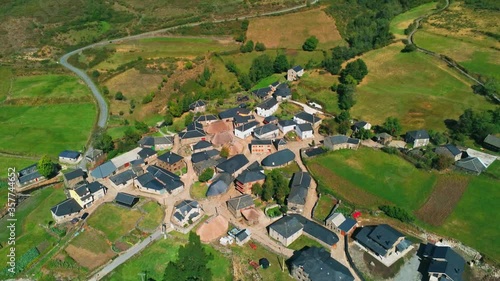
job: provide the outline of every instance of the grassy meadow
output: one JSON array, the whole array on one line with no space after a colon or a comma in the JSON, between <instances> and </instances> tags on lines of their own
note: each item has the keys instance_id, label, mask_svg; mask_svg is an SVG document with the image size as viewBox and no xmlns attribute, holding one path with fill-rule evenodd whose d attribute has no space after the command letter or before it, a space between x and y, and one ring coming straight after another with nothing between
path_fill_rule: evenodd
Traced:
<instances>
[{"instance_id":1,"label":"grassy meadow","mask_svg":"<svg viewBox=\"0 0 500 281\"><path fill-rule=\"evenodd\" d=\"M390 32L394 34L396 38L404 38L408 37L404 34L404 31L413 21L419 17L427 14L436 8L436 2L430 2L414 8L404 13L400 14L393 18L390 24Z\"/></svg>"},{"instance_id":2,"label":"grassy meadow","mask_svg":"<svg viewBox=\"0 0 500 281\"><path fill-rule=\"evenodd\" d=\"M335 113L340 112L338 105L338 101L337 94L331 91L330 87L334 84L338 82L337 76L332 75L326 72L320 71L307 72L301 79L295 88L301 101L304 102L310 101L314 101L320 104L326 112L330 112Z\"/></svg>"},{"instance_id":3,"label":"grassy meadow","mask_svg":"<svg viewBox=\"0 0 500 281\"><path fill-rule=\"evenodd\" d=\"M136 209L129 209L110 203L108 204L103 204L87 221L89 226L103 232L108 240L113 242L125 235L136 227L137 223L142 216L141 212Z\"/></svg>"}]
</instances>

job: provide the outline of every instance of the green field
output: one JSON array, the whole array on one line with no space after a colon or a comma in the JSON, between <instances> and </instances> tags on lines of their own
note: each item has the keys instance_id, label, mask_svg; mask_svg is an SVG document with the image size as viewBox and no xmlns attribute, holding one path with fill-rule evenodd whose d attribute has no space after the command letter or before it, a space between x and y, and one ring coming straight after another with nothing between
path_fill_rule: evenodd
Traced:
<instances>
[{"instance_id":1,"label":"green field","mask_svg":"<svg viewBox=\"0 0 500 281\"><path fill-rule=\"evenodd\" d=\"M11 87L12 82L13 74L11 69L7 67L0 67L0 102L3 102L4 100L7 96Z\"/></svg>"},{"instance_id":2,"label":"green field","mask_svg":"<svg viewBox=\"0 0 500 281\"><path fill-rule=\"evenodd\" d=\"M6 179L7 177L7 169L12 167L16 168L17 171L37 162L39 159L36 158L32 160L33 159L18 158L14 157L0 156L0 179ZM4 198L1 195L0 198Z\"/></svg>"},{"instance_id":3,"label":"green field","mask_svg":"<svg viewBox=\"0 0 500 281\"><path fill-rule=\"evenodd\" d=\"M141 212L135 209L129 209L110 203L108 204L103 204L88 220L88 225L103 232L107 238L112 242L123 236L135 228L137 222L142 216Z\"/></svg>"},{"instance_id":4,"label":"green field","mask_svg":"<svg viewBox=\"0 0 500 281\"><path fill-rule=\"evenodd\" d=\"M67 103L82 101L86 102L90 101L89 90L79 79L73 76L63 75L39 75L35 76L17 77L12 88L10 98L15 100L18 99L22 99L21 103L28 98L27 104L32 104L33 100L43 99L44 102L57 103L60 101Z\"/></svg>"},{"instance_id":5,"label":"green field","mask_svg":"<svg viewBox=\"0 0 500 281\"><path fill-rule=\"evenodd\" d=\"M404 31L415 19L426 14L435 9L437 2L430 2L414 8L404 13L398 15L393 18L390 24L390 32L394 34L398 38L405 38Z\"/></svg>"},{"instance_id":6,"label":"green field","mask_svg":"<svg viewBox=\"0 0 500 281\"><path fill-rule=\"evenodd\" d=\"M315 240L306 236L307 235L301 235L300 237L287 247L294 250L300 250L305 247L320 247L318 248L324 247L324 246Z\"/></svg>"},{"instance_id":7,"label":"green field","mask_svg":"<svg viewBox=\"0 0 500 281\"><path fill-rule=\"evenodd\" d=\"M285 79L285 75L279 74L274 74L270 76L262 79L255 85L251 88L251 91L257 89L268 87L270 85L275 82L283 82Z\"/></svg>"},{"instance_id":8,"label":"green field","mask_svg":"<svg viewBox=\"0 0 500 281\"><path fill-rule=\"evenodd\" d=\"M361 84L357 87L356 104L351 111L351 115L355 118L362 119L375 124L382 124L387 117L394 116L401 120L404 130L419 129L423 128L427 129L442 130L446 128L443 120L450 119L457 119L466 108L481 109L491 109L495 106L481 96L474 95L468 81L437 59L419 52L407 53L400 53L403 44L394 44L384 48L366 53L362 58L367 64L369 72Z\"/></svg>"},{"instance_id":9,"label":"green field","mask_svg":"<svg viewBox=\"0 0 500 281\"><path fill-rule=\"evenodd\" d=\"M327 194L322 194L318 201L316 206L314 209L314 216L313 214L314 219L315 219L320 222L324 222L334 207L335 201L331 195Z\"/></svg>"},{"instance_id":10,"label":"green field","mask_svg":"<svg viewBox=\"0 0 500 281\"><path fill-rule=\"evenodd\" d=\"M338 83L337 77L332 75L328 73L310 72L312 73L306 73L301 78L297 87L296 86L296 90L302 102L314 101L320 104L326 112L330 112L337 113L341 111L338 107L338 99L336 93L332 92L330 88L333 84Z\"/></svg>"},{"instance_id":11,"label":"green field","mask_svg":"<svg viewBox=\"0 0 500 281\"><path fill-rule=\"evenodd\" d=\"M156 229L161 223L163 218L164 212L162 207L156 202L151 201L141 206L141 210L142 210L147 213L143 216L143 217L141 221L139 222L138 227L147 231L150 231Z\"/></svg>"}]
</instances>

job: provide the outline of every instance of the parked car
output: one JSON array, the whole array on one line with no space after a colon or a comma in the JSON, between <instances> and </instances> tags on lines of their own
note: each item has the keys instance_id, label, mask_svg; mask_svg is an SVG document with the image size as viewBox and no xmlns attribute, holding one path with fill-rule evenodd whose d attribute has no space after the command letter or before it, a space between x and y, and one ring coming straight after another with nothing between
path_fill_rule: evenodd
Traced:
<instances>
[{"instance_id":1,"label":"parked car","mask_svg":"<svg viewBox=\"0 0 500 281\"><path fill-rule=\"evenodd\" d=\"M88 217L89 213L85 212L81 217L82 220L84 220Z\"/></svg>"},{"instance_id":2,"label":"parked car","mask_svg":"<svg viewBox=\"0 0 500 281\"><path fill-rule=\"evenodd\" d=\"M78 218L73 218L71 221L72 224L76 224L79 220Z\"/></svg>"}]
</instances>

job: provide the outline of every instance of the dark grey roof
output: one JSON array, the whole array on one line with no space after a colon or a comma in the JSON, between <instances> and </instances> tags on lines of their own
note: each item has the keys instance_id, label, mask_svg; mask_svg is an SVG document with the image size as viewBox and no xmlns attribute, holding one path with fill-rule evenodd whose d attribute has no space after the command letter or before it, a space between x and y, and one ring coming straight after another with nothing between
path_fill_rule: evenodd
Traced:
<instances>
[{"instance_id":1,"label":"dark grey roof","mask_svg":"<svg viewBox=\"0 0 500 281\"><path fill-rule=\"evenodd\" d=\"M385 223L377 226L367 226L363 227L359 233L357 233L355 238L357 241L377 254L383 256L387 253L387 250L392 248L397 240L401 237L403 237L403 235Z\"/></svg>"},{"instance_id":2,"label":"dark grey roof","mask_svg":"<svg viewBox=\"0 0 500 281\"><path fill-rule=\"evenodd\" d=\"M251 122L246 123L234 129L243 132L253 128L259 125L259 122L255 121L251 121Z\"/></svg>"},{"instance_id":3,"label":"dark grey roof","mask_svg":"<svg viewBox=\"0 0 500 281\"><path fill-rule=\"evenodd\" d=\"M194 119L195 122L205 122L218 120L218 119L215 115L211 114L209 115L203 115L199 116Z\"/></svg>"},{"instance_id":4,"label":"dark grey roof","mask_svg":"<svg viewBox=\"0 0 500 281\"><path fill-rule=\"evenodd\" d=\"M443 154L448 155L452 157L454 157L461 154L462 152L455 146L451 144L447 144L436 148L435 151L438 154Z\"/></svg>"},{"instance_id":5,"label":"dark grey roof","mask_svg":"<svg viewBox=\"0 0 500 281\"><path fill-rule=\"evenodd\" d=\"M274 97L290 97L291 95L291 91L287 84L279 84L276 90L273 94Z\"/></svg>"},{"instance_id":6,"label":"dark grey roof","mask_svg":"<svg viewBox=\"0 0 500 281\"><path fill-rule=\"evenodd\" d=\"M356 225L357 221L349 217L348 217L340 224L339 229L341 229L343 231L347 232L353 228Z\"/></svg>"},{"instance_id":7,"label":"dark grey roof","mask_svg":"<svg viewBox=\"0 0 500 281\"><path fill-rule=\"evenodd\" d=\"M462 275L464 271L465 260L458 254L454 250L449 247L443 246L436 246L431 244L427 244L425 248L426 256L432 260L429 265L428 272L433 273L442 273L447 275L450 279L455 281L459 281L463 280Z\"/></svg>"},{"instance_id":8,"label":"dark grey roof","mask_svg":"<svg viewBox=\"0 0 500 281\"><path fill-rule=\"evenodd\" d=\"M75 188L74 190L78 195L78 196L82 197L88 194L89 192L88 188L87 187L87 183L85 183Z\"/></svg>"},{"instance_id":9,"label":"dark grey roof","mask_svg":"<svg viewBox=\"0 0 500 281\"><path fill-rule=\"evenodd\" d=\"M294 160L295 159L295 155L292 151L288 149L284 149L284 150L279 151L269 155L265 158L262 160L261 164L264 166L271 167L275 167L284 165Z\"/></svg>"},{"instance_id":10,"label":"dark grey roof","mask_svg":"<svg viewBox=\"0 0 500 281\"><path fill-rule=\"evenodd\" d=\"M235 235L236 240L240 242L243 241L249 237L249 231L246 229L244 229L242 230Z\"/></svg>"},{"instance_id":11,"label":"dark grey roof","mask_svg":"<svg viewBox=\"0 0 500 281\"><path fill-rule=\"evenodd\" d=\"M163 154L159 156L158 155L158 160L160 160L171 165L183 160L184 158L181 156L177 154L170 151L168 152Z\"/></svg>"},{"instance_id":12,"label":"dark grey roof","mask_svg":"<svg viewBox=\"0 0 500 281\"><path fill-rule=\"evenodd\" d=\"M146 136L137 142L141 146L151 146L163 144L173 144L174 141L172 137L171 136L159 137Z\"/></svg>"},{"instance_id":13,"label":"dark grey roof","mask_svg":"<svg viewBox=\"0 0 500 281\"><path fill-rule=\"evenodd\" d=\"M175 204L175 209L174 216L181 221L185 219L188 214L194 209L198 209L200 204L196 201L192 200L184 200L176 205ZM194 212L194 213L190 215L188 219L191 219L196 217L200 214L198 212Z\"/></svg>"},{"instance_id":14,"label":"dark grey roof","mask_svg":"<svg viewBox=\"0 0 500 281\"><path fill-rule=\"evenodd\" d=\"M240 210L254 205L254 203L251 195L245 194L240 196L232 198L227 201L228 206L232 207L235 210Z\"/></svg>"},{"instance_id":15,"label":"dark grey roof","mask_svg":"<svg viewBox=\"0 0 500 281\"><path fill-rule=\"evenodd\" d=\"M212 147L212 144L209 142L205 140L202 140L193 145L193 150L197 150L206 148L211 147Z\"/></svg>"},{"instance_id":16,"label":"dark grey roof","mask_svg":"<svg viewBox=\"0 0 500 281\"><path fill-rule=\"evenodd\" d=\"M210 150L199 152L192 154L191 158L192 164L197 163L210 159L219 155L220 153L221 152L215 149L212 149Z\"/></svg>"},{"instance_id":17,"label":"dark grey roof","mask_svg":"<svg viewBox=\"0 0 500 281\"><path fill-rule=\"evenodd\" d=\"M118 185L123 184L132 179L136 177L135 173L131 170L127 170L121 173L110 177L109 179L116 185Z\"/></svg>"},{"instance_id":18,"label":"dark grey roof","mask_svg":"<svg viewBox=\"0 0 500 281\"><path fill-rule=\"evenodd\" d=\"M234 178L228 173L220 173L214 180L207 190L206 196L215 196L226 193L228 190Z\"/></svg>"},{"instance_id":19,"label":"dark grey roof","mask_svg":"<svg viewBox=\"0 0 500 281\"><path fill-rule=\"evenodd\" d=\"M189 108L192 110L196 108L197 107L201 107L206 105L207 104L203 101L201 100L197 100L199 101L193 102L193 103L189 105Z\"/></svg>"},{"instance_id":20,"label":"dark grey roof","mask_svg":"<svg viewBox=\"0 0 500 281\"><path fill-rule=\"evenodd\" d=\"M103 154L103 151L98 149L94 149L96 148L92 149L88 152L87 151L86 158L90 158L88 159L93 160L97 157Z\"/></svg>"},{"instance_id":21,"label":"dark grey roof","mask_svg":"<svg viewBox=\"0 0 500 281\"><path fill-rule=\"evenodd\" d=\"M347 143L355 144L359 144L360 142L360 140L355 138L350 138L344 135L334 135L336 136L331 136L327 137L332 144L335 145Z\"/></svg>"},{"instance_id":22,"label":"dark grey roof","mask_svg":"<svg viewBox=\"0 0 500 281\"><path fill-rule=\"evenodd\" d=\"M302 124L298 124L297 126L301 132L312 131L313 131L313 128L311 124L309 123L304 123Z\"/></svg>"},{"instance_id":23,"label":"dark grey roof","mask_svg":"<svg viewBox=\"0 0 500 281\"><path fill-rule=\"evenodd\" d=\"M278 126L276 124L272 123L269 123L262 126L258 127L253 130L254 134L260 135L264 135L269 133L275 131L279 130Z\"/></svg>"},{"instance_id":24,"label":"dark grey roof","mask_svg":"<svg viewBox=\"0 0 500 281\"><path fill-rule=\"evenodd\" d=\"M159 191L166 190L166 186L161 182L154 177L151 173L144 173L144 174L138 177L137 180L143 187L153 190Z\"/></svg>"},{"instance_id":25,"label":"dark grey roof","mask_svg":"<svg viewBox=\"0 0 500 281\"><path fill-rule=\"evenodd\" d=\"M334 233L328 229L306 218L301 215L295 214L289 214L289 216L296 218L304 227L303 231L313 237L321 241L326 244L331 246L336 244L339 240L338 236Z\"/></svg>"},{"instance_id":26,"label":"dark grey roof","mask_svg":"<svg viewBox=\"0 0 500 281\"><path fill-rule=\"evenodd\" d=\"M484 140L484 143L488 144L497 148L500 148L500 138L490 134L489 135L488 134Z\"/></svg>"},{"instance_id":27,"label":"dark grey roof","mask_svg":"<svg viewBox=\"0 0 500 281\"><path fill-rule=\"evenodd\" d=\"M78 204L76 200L72 198L70 198L61 202L55 206L51 208L52 213L56 216L64 216L69 215L80 212L83 208Z\"/></svg>"},{"instance_id":28,"label":"dark grey roof","mask_svg":"<svg viewBox=\"0 0 500 281\"><path fill-rule=\"evenodd\" d=\"M239 182L244 183L249 183L262 180L265 180L266 176L262 173L259 171L251 171L245 170L237 176L236 180Z\"/></svg>"},{"instance_id":29,"label":"dark grey roof","mask_svg":"<svg viewBox=\"0 0 500 281\"><path fill-rule=\"evenodd\" d=\"M380 138L387 139L391 138L393 137L389 134L385 132L381 133L380 133L375 136L380 139Z\"/></svg>"},{"instance_id":30,"label":"dark grey roof","mask_svg":"<svg viewBox=\"0 0 500 281\"><path fill-rule=\"evenodd\" d=\"M360 121L355 123L354 123L353 127L358 128L356 129L361 129L369 123L365 121Z\"/></svg>"},{"instance_id":31,"label":"dark grey roof","mask_svg":"<svg viewBox=\"0 0 500 281\"><path fill-rule=\"evenodd\" d=\"M157 154L157 152L151 148L145 147L146 148L142 148L137 154L143 159L144 159Z\"/></svg>"},{"instance_id":32,"label":"dark grey roof","mask_svg":"<svg viewBox=\"0 0 500 281\"><path fill-rule=\"evenodd\" d=\"M187 126L186 131L182 132L178 134L181 139L185 139L201 137L206 136L205 131L204 133L203 127L200 123L196 122L193 122Z\"/></svg>"},{"instance_id":33,"label":"dark grey roof","mask_svg":"<svg viewBox=\"0 0 500 281\"><path fill-rule=\"evenodd\" d=\"M183 187L183 182L181 181L179 176L175 174L156 166L148 166L147 171L153 175L155 179L156 179L161 183L163 184L167 191L171 193L178 188Z\"/></svg>"},{"instance_id":34,"label":"dark grey roof","mask_svg":"<svg viewBox=\"0 0 500 281\"><path fill-rule=\"evenodd\" d=\"M270 87L276 87L280 85L280 82L278 81L272 83L271 82Z\"/></svg>"},{"instance_id":35,"label":"dark grey roof","mask_svg":"<svg viewBox=\"0 0 500 281\"><path fill-rule=\"evenodd\" d=\"M304 69L299 65L297 65L291 68L296 72L302 71Z\"/></svg>"},{"instance_id":36,"label":"dark grey roof","mask_svg":"<svg viewBox=\"0 0 500 281\"><path fill-rule=\"evenodd\" d=\"M289 238L290 237L299 231L304 227L297 218L296 218L292 216L284 216L284 217L275 222L269 226L269 229L273 229L275 231L281 236L285 238Z\"/></svg>"},{"instance_id":37,"label":"dark grey roof","mask_svg":"<svg viewBox=\"0 0 500 281\"><path fill-rule=\"evenodd\" d=\"M308 190L310 186L311 180L309 173L305 172L298 172L294 174L291 183L291 188L290 193L287 199L289 203L292 203L304 205L306 201L307 193L308 195Z\"/></svg>"},{"instance_id":38,"label":"dark grey roof","mask_svg":"<svg viewBox=\"0 0 500 281\"><path fill-rule=\"evenodd\" d=\"M42 177L38 171L37 168L37 164L35 163L19 171L18 175L19 173L18 179L21 184L23 184L26 182L28 182L37 178L41 178Z\"/></svg>"},{"instance_id":39,"label":"dark grey roof","mask_svg":"<svg viewBox=\"0 0 500 281\"><path fill-rule=\"evenodd\" d=\"M69 181L70 180L80 177L84 177L85 175L84 171L80 168L73 171L69 172L65 174L64 173L64 178Z\"/></svg>"},{"instance_id":40,"label":"dark grey roof","mask_svg":"<svg viewBox=\"0 0 500 281\"><path fill-rule=\"evenodd\" d=\"M277 100L275 98L271 98L266 100L257 106L259 108L261 108L265 110L269 110L270 109L278 104Z\"/></svg>"},{"instance_id":41,"label":"dark grey roof","mask_svg":"<svg viewBox=\"0 0 500 281\"><path fill-rule=\"evenodd\" d=\"M233 120L235 124L240 124L247 123L253 120L255 120L255 117L251 114L247 115L236 115Z\"/></svg>"},{"instance_id":42,"label":"dark grey roof","mask_svg":"<svg viewBox=\"0 0 500 281\"><path fill-rule=\"evenodd\" d=\"M226 160L226 158L213 158L205 160L199 162L193 163L193 167L197 173L200 173L204 171L208 168L212 168Z\"/></svg>"},{"instance_id":43,"label":"dark grey roof","mask_svg":"<svg viewBox=\"0 0 500 281\"><path fill-rule=\"evenodd\" d=\"M126 193L122 192L118 192L115 198L115 202L131 207L134 205L138 202L139 198L131 194Z\"/></svg>"},{"instance_id":44,"label":"dark grey roof","mask_svg":"<svg viewBox=\"0 0 500 281\"><path fill-rule=\"evenodd\" d=\"M321 121L321 118L318 117L312 114L308 113L304 111L303 111L293 116L296 118L301 119L309 123L314 124L317 122Z\"/></svg>"},{"instance_id":45,"label":"dark grey roof","mask_svg":"<svg viewBox=\"0 0 500 281\"><path fill-rule=\"evenodd\" d=\"M260 98L265 98L271 91L271 87L267 87L258 89L252 91L253 94Z\"/></svg>"},{"instance_id":46,"label":"dark grey roof","mask_svg":"<svg viewBox=\"0 0 500 281\"><path fill-rule=\"evenodd\" d=\"M93 182L87 185L87 187L91 194L93 194L99 191L100 190L105 189L107 188L100 183L96 181Z\"/></svg>"},{"instance_id":47,"label":"dark grey roof","mask_svg":"<svg viewBox=\"0 0 500 281\"><path fill-rule=\"evenodd\" d=\"M258 161L256 161L254 162L245 169L245 171L263 171L263 169L261 165L260 165Z\"/></svg>"},{"instance_id":48,"label":"dark grey roof","mask_svg":"<svg viewBox=\"0 0 500 281\"><path fill-rule=\"evenodd\" d=\"M293 253L295 254L290 258L289 263L294 267L301 267L306 274L308 275L310 280L319 281L352 281L354 278L348 269L340 263L331 257L330 253L323 248L313 247L306 247Z\"/></svg>"},{"instance_id":49,"label":"dark grey roof","mask_svg":"<svg viewBox=\"0 0 500 281\"><path fill-rule=\"evenodd\" d=\"M427 131L425 130L413 130L415 131L410 131L406 133L406 137L408 138L409 137L415 140L422 139L429 139L429 136Z\"/></svg>"},{"instance_id":50,"label":"dark grey roof","mask_svg":"<svg viewBox=\"0 0 500 281\"><path fill-rule=\"evenodd\" d=\"M269 116L265 118L264 119L264 123L269 123L280 120L275 116Z\"/></svg>"},{"instance_id":51,"label":"dark grey roof","mask_svg":"<svg viewBox=\"0 0 500 281\"><path fill-rule=\"evenodd\" d=\"M282 146L287 144L286 140L282 138L278 139L275 139L273 142L273 143L277 150L280 147L278 146Z\"/></svg>"},{"instance_id":52,"label":"dark grey roof","mask_svg":"<svg viewBox=\"0 0 500 281\"><path fill-rule=\"evenodd\" d=\"M282 127L294 126L297 125L295 121L291 120L281 120L277 123Z\"/></svg>"},{"instance_id":53,"label":"dark grey roof","mask_svg":"<svg viewBox=\"0 0 500 281\"><path fill-rule=\"evenodd\" d=\"M251 141L251 145L272 145L272 140L264 139L252 139Z\"/></svg>"},{"instance_id":54,"label":"dark grey roof","mask_svg":"<svg viewBox=\"0 0 500 281\"><path fill-rule=\"evenodd\" d=\"M216 166L219 170L232 174L239 170L240 169L244 166L249 163L249 161L244 154L238 154L234 156L221 163Z\"/></svg>"},{"instance_id":55,"label":"dark grey roof","mask_svg":"<svg viewBox=\"0 0 500 281\"><path fill-rule=\"evenodd\" d=\"M486 170L486 166L484 164L479 158L475 157L469 157L462 159L458 160L455 164L458 168L471 172L479 174L483 171Z\"/></svg>"},{"instance_id":56,"label":"dark grey roof","mask_svg":"<svg viewBox=\"0 0 500 281\"><path fill-rule=\"evenodd\" d=\"M315 148L311 148L304 150L305 155L309 157L313 157L324 153L327 151L321 147L317 147Z\"/></svg>"},{"instance_id":57,"label":"dark grey roof","mask_svg":"<svg viewBox=\"0 0 500 281\"><path fill-rule=\"evenodd\" d=\"M59 155L59 157L74 159L76 160L77 159L80 157L81 153L76 151L64 150Z\"/></svg>"},{"instance_id":58,"label":"dark grey roof","mask_svg":"<svg viewBox=\"0 0 500 281\"><path fill-rule=\"evenodd\" d=\"M220 113L219 112L219 117L222 119L233 118L238 115L246 115L250 114L250 110L245 108L237 107L236 108L232 108L227 110Z\"/></svg>"},{"instance_id":59,"label":"dark grey roof","mask_svg":"<svg viewBox=\"0 0 500 281\"><path fill-rule=\"evenodd\" d=\"M116 171L116 167L115 166L111 161L108 161L104 163L95 168L91 173L92 177L97 178L103 178L107 177Z\"/></svg>"}]
</instances>

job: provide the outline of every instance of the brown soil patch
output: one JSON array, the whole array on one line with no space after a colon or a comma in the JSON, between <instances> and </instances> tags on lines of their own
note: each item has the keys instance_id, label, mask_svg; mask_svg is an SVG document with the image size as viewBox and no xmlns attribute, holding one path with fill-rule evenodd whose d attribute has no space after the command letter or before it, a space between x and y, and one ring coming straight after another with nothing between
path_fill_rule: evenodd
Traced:
<instances>
[{"instance_id":1,"label":"brown soil patch","mask_svg":"<svg viewBox=\"0 0 500 281\"><path fill-rule=\"evenodd\" d=\"M300 49L305 40L309 37L315 35L319 40L320 44L329 43L333 43L332 46L341 41L342 39L336 27L334 19L330 17L320 9L316 9L306 11L278 16L259 18L250 20L249 27L247 33L247 38L257 42L263 42L267 48L273 48L284 47L289 48Z\"/></svg>"},{"instance_id":2,"label":"brown soil patch","mask_svg":"<svg viewBox=\"0 0 500 281\"><path fill-rule=\"evenodd\" d=\"M202 242L210 242L224 235L227 231L229 224L227 220L221 216L217 216L212 218L208 220L200 226L196 232L199 235Z\"/></svg>"},{"instance_id":3,"label":"brown soil patch","mask_svg":"<svg viewBox=\"0 0 500 281\"><path fill-rule=\"evenodd\" d=\"M206 133L211 134L215 134L224 132L228 131L231 131L232 129L231 125L227 123L231 123L229 122L225 122L221 120L219 120L208 125L205 129Z\"/></svg>"},{"instance_id":4,"label":"brown soil patch","mask_svg":"<svg viewBox=\"0 0 500 281\"><path fill-rule=\"evenodd\" d=\"M221 146L226 145L231 143L234 137L232 132L223 132L215 134L215 135L212 140L213 145L216 146Z\"/></svg>"},{"instance_id":5,"label":"brown soil patch","mask_svg":"<svg viewBox=\"0 0 500 281\"><path fill-rule=\"evenodd\" d=\"M450 175L440 177L432 193L427 200L416 213L417 217L421 220L434 226L438 226L444 223L446 219L452 212L468 186L468 178L464 176Z\"/></svg>"},{"instance_id":6,"label":"brown soil patch","mask_svg":"<svg viewBox=\"0 0 500 281\"><path fill-rule=\"evenodd\" d=\"M84 249L71 245L69 245L65 250L70 257L74 259L77 263L86 268L92 270L104 264L116 255L110 249L104 253L100 253L96 254L86 249Z\"/></svg>"}]
</instances>

